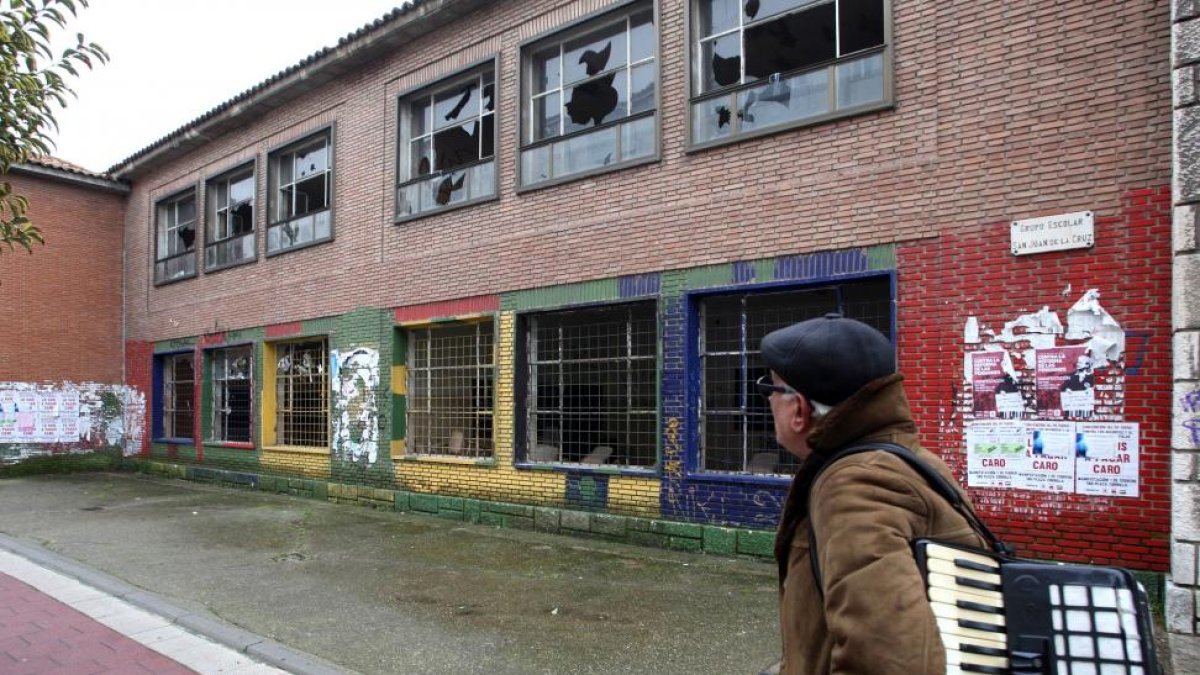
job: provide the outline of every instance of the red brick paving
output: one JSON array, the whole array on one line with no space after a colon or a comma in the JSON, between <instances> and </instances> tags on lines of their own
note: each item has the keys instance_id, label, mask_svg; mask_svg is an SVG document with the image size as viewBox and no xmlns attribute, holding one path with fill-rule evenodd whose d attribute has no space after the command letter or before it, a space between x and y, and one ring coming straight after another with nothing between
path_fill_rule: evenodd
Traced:
<instances>
[{"instance_id":1,"label":"red brick paving","mask_svg":"<svg viewBox=\"0 0 1200 675\"><path fill-rule=\"evenodd\" d=\"M68 675L123 674L187 675L195 672L8 575L0 573L0 673L7 675Z\"/></svg>"}]
</instances>

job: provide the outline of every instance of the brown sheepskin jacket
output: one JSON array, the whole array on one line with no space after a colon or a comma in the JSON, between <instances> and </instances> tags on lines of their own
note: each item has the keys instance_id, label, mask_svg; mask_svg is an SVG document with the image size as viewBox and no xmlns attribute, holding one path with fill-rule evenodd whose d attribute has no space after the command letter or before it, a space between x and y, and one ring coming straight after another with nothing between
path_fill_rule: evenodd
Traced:
<instances>
[{"instance_id":1,"label":"brown sheepskin jacket","mask_svg":"<svg viewBox=\"0 0 1200 675\"><path fill-rule=\"evenodd\" d=\"M819 420L809 439L813 452L796 475L786 502L776 542L776 555L780 565L783 674L869 673L911 675L945 672L945 654L910 545L914 538L927 537L976 547L985 544L960 514L901 459L884 452L866 452L848 456L828 467L813 485L813 475L826 456L848 445L883 440L906 446L953 483L953 474L939 458L918 445L915 427L899 374L873 381ZM814 526L825 597L818 592L811 567L809 528Z\"/></svg>"}]
</instances>

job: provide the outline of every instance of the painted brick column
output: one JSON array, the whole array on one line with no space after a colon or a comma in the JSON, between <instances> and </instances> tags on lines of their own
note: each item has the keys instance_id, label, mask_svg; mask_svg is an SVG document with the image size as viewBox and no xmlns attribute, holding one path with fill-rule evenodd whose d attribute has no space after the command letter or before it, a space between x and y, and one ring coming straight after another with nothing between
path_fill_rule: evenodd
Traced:
<instances>
[{"instance_id":1,"label":"painted brick column","mask_svg":"<svg viewBox=\"0 0 1200 675\"><path fill-rule=\"evenodd\" d=\"M1173 136L1173 313L1174 383L1174 407L1172 443L1172 502L1171 569L1166 588L1166 609L1168 630L1176 634L1194 635L1199 632L1197 607L1200 602L1200 580L1197 573L1200 544L1200 378L1200 242L1197 237L1197 218L1200 208L1200 101L1197 90L1200 74L1200 0L1174 0L1172 16L1172 57L1174 123Z\"/></svg>"}]
</instances>

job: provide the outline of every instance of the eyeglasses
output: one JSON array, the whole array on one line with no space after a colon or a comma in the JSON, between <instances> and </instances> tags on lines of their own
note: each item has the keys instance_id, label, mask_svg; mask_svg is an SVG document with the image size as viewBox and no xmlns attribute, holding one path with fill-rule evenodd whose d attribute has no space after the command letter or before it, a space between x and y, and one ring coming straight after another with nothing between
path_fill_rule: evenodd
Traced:
<instances>
[{"instance_id":1,"label":"eyeglasses","mask_svg":"<svg viewBox=\"0 0 1200 675\"><path fill-rule=\"evenodd\" d=\"M767 374L756 380L755 385L762 396L769 400L773 393L788 394L799 394L796 390L789 386L776 384L771 380L771 376Z\"/></svg>"}]
</instances>

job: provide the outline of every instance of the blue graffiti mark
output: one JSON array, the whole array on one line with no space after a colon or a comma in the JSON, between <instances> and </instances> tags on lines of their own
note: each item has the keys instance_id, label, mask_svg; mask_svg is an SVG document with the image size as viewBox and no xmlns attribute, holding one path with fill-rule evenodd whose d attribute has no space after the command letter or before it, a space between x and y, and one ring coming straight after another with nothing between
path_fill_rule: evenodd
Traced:
<instances>
[{"instance_id":1,"label":"blue graffiti mark","mask_svg":"<svg viewBox=\"0 0 1200 675\"><path fill-rule=\"evenodd\" d=\"M1151 335L1150 331L1126 331L1127 346L1126 357L1126 374L1134 376L1138 375L1146 356Z\"/></svg>"},{"instance_id":2,"label":"blue graffiti mark","mask_svg":"<svg viewBox=\"0 0 1200 675\"><path fill-rule=\"evenodd\" d=\"M1185 412L1193 413L1200 412L1200 390L1196 390L1188 393L1181 400L1181 404Z\"/></svg>"},{"instance_id":3,"label":"blue graffiti mark","mask_svg":"<svg viewBox=\"0 0 1200 675\"><path fill-rule=\"evenodd\" d=\"M589 510L603 510L607 508L608 498L608 476L585 473L567 473L566 500L569 505Z\"/></svg>"},{"instance_id":4,"label":"blue graffiti mark","mask_svg":"<svg viewBox=\"0 0 1200 675\"><path fill-rule=\"evenodd\" d=\"M736 284L750 283L756 281L756 268L753 263L745 262L735 262L733 268L733 283Z\"/></svg>"},{"instance_id":5,"label":"blue graffiti mark","mask_svg":"<svg viewBox=\"0 0 1200 675\"><path fill-rule=\"evenodd\" d=\"M661 287L661 278L658 273L650 274L624 276L618 278L618 289L620 297L624 298L654 296L659 294Z\"/></svg>"},{"instance_id":6,"label":"blue graffiti mark","mask_svg":"<svg viewBox=\"0 0 1200 675\"><path fill-rule=\"evenodd\" d=\"M870 267L868 256L862 248L844 251L826 252L777 258L775 266L775 276L776 280L817 279L869 271Z\"/></svg>"},{"instance_id":7,"label":"blue graffiti mark","mask_svg":"<svg viewBox=\"0 0 1200 675\"><path fill-rule=\"evenodd\" d=\"M1194 445L1200 445L1200 419L1188 419L1181 422L1182 426L1190 431L1191 439L1191 443Z\"/></svg>"}]
</instances>

